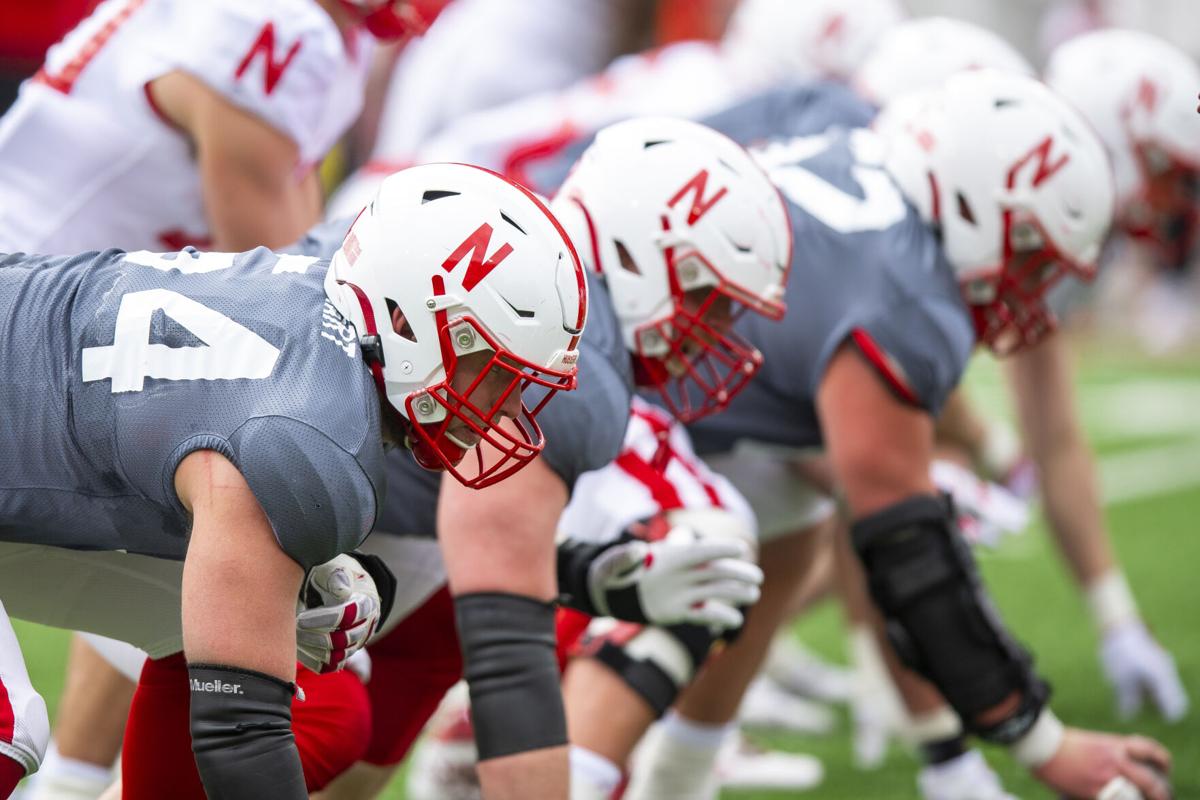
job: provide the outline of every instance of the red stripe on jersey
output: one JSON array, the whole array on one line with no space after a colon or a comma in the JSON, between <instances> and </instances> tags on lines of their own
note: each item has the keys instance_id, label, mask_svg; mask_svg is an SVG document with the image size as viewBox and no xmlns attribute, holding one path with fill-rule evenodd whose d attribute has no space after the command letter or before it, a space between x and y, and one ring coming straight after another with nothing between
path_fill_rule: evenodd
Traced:
<instances>
[{"instance_id":1,"label":"red stripe on jersey","mask_svg":"<svg viewBox=\"0 0 1200 800\"><path fill-rule=\"evenodd\" d=\"M676 460L688 471L704 490L712 506L718 508L724 507L721 501L720 497L713 484L706 480L696 465L689 460L682 458L675 454Z\"/></svg>"},{"instance_id":2,"label":"red stripe on jersey","mask_svg":"<svg viewBox=\"0 0 1200 800\"><path fill-rule=\"evenodd\" d=\"M517 145L509 152L500 171L506 177L528 187L530 182L527 170L530 164L552 157L563 150L578 138L580 132L568 121L564 121L557 130L544 137Z\"/></svg>"},{"instance_id":3,"label":"red stripe on jersey","mask_svg":"<svg viewBox=\"0 0 1200 800\"><path fill-rule=\"evenodd\" d=\"M47 86L64 94L70 94L81 73L124 23L144 4L145 0L132 0L98 28L95 34L85 42L73 58L56 74L49 74L44 66L33 76L33 81Z\"/></svg>"},{"instance_id":4,"label":"red stripe on jersey","mask_svg":"<svg viewBox=\"0 0 1200 800\"><path fill-rule=\"evenodd\" d=\"M1 679L0 681L0 740L5 742L11 744L13 740L15 728L15 716L12 708L7 689Z\"/></svg>"},{"instance_id":5,"label":"red stripe on jersey","mask_svg":"<svg viewBox=\"0 0 1200 800\"><path fill-rule=\"evenodd\" d=\"M867 331L861 328L856 328L851 333L853 340L870 363L874 366L889 385L901 398L919 408L922 404L901 370L888 353L877 344Z\"/></svg>"},{"instance_id":6,"label":"red stripe on jersey","mask_svg":"<svg viewBox=\"0 0 1200 800\"><path fill-rule=\"evenodd\" d=\"M657 470L635 453L631 451L624 451L617 458L614 463L621 469L648 489L657 505L663 510L669 510L682 507L682 502L676 490L668 481L662 471Z\"/></svg>"}]
</instances>

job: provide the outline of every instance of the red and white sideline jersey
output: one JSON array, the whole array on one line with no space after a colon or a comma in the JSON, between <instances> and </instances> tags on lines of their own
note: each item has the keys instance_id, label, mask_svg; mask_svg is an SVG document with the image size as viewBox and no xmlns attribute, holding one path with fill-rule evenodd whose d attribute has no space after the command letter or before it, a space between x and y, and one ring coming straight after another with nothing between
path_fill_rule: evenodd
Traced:
<instances>
[{"instance_id":1,"label":"red and white sideline jersey","mask_svg":"<svg viewBox=\"0 0 1200 800\"><path fill-rule=\"evenodd\" d=\"M71 253L113 246L159 250L203 243L209 236L198 169L187 138L156 112L146 87L151 81L178 69L199 78L228 101L258 116L298 144L297 180L323 156L359 114L372 40L364 34L344 37L328 14L313 0L106 0L49 52L41 70L23 85L18 100L0 121L0 251Z\"/></svg>"},{"instance_id":2,"label":"red and white sideline jersey","mask_svg":"<svg viewBox=\"0 0 1200 800\"><path fill-rule=\"evenodd\" d=\"M414 163L451 161L474 164L492 169L528 185L524 165L554 156L559 150L609 124L632 116L655 115L698 117L725 107L757 87L757 82L744 81L722 56L719 46L700 42L685 42L617 59L606 69L565 89L542 92L492 108L463 116L443 128L408 158ZM357 171L330 202L330 217L354 214L372 197L380 181L394 170L409 164L391 154L405 151L381 137L372 160Z\"/></svg>"},{"instance_id":3,"label":"red and white sideline jersey","mask_svg":"<svg viewBox=\"0 0 1200 800\"><path fill-rule=\"evenodd\" d=\"M748 503L727 479L712 470L695 454L686 430L665 411L635 396L631 406L631 414L620 456L607 466L581 475L577 480L569 503L559 520L559 531L581 541L604 542L614 540L633 523L671 510L721 508L737 516L751 532L756 531L755 517Z\"/></svg>"}]
</instances>

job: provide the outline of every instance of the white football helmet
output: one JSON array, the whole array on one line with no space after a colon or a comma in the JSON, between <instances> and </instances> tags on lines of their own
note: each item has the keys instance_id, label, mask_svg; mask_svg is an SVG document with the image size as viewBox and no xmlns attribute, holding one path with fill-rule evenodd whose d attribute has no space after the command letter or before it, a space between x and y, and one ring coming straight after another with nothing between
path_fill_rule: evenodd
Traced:
<instances>
[{"instance_id":1,"label":"white football helmet","mask_svg":"<svg viewBox=\"0 0 1200 800\"><path fill-rule=\"evenodd\" d=\"M770 180L744 149L723 135L692 121L662 118L638 118L602 128L556 196L551 206L573 237L586 264L604 277L641 385L657 388L675 416L687 422L722 408L762 365L759 352L730 331L734 317L746 308L776 319L784 313L783 294L791 258L791 230L784 204Z\"/></svg>"},{"instance_id":2,"label":"white football helmet","mask_svg":"<svg viewBox=\"0 0 1200 800\"><path fill-rule=\"evenodd\" d=\"M1001 354L1036 342L1053 329L1054 319L1043 299L1047 289L1067 272L1090 280L1111 221L1114 201L1111 173L1102 144L1082 116L1037 80L992 70L972 70L952 76L940 88L902 97L897 110L885 108L877 129L887 143L886 167L925 220L938 227L946 257L955 270L975 319L978 338Z\"/></svg>"},{"instance_id":3,"label":"white football helmet","mask_svg":"<svg viewBox=\"0 0 1200 800\"><path fill-rule=\"evenodd\" d=\"M825 78L847 82L883 32L904 19L906 14L900 0L741 0L721 46L735 64L747 71L757 73L764 83L783 79L804 79Z\"/></svg>"},{"instance_id":4,"label":"white football helmet","mask_svg":"<svg viewBox=\"0 0 1200 800\"><path fill-rule=\"evenodd\" d=\"M877 106L882 106L910 92L936 87L953 74L970 69L989 68L1030 76L1036 75L1032 65L1004 39L984 28L964 21L942 17L925 17L903 21L882 34L875 46L855 74L852 84L858 93Z\"/></svg>"},{"instance_id":5,"label":"white football helmet","mask_svg":"<svg viewBox=\"0 0 1200 800\"><path fill-rule=\"evenodd\" d=\"M353 223L325 278L325 290L332 304L353 326L380 391L399 415L415 458L428 469L447 469L468 486L482 487L503 479L537 456L544 444L535 416L557 389L574 389L578 343L586 315L585 277L571 243L548 209L528 191L488 170L459 164L431 164L404 170L384 179L375 198ZM521 402L521 391L531 386L545 387L544 396L532 410ZM474 447L474 472L459 470L459 462ZM467 358L478 371L458 368ZM480 441L492 447L486 460Z\"/></svg>"},{"instance_id":6,"label":"white football helmet","mask_svg":"<svg viewBox=\"0 0 1200 800\"><path fill-rule=\"evenodd\" d=\"M1112 160L1118 200L1118 222L1127 233L1156 245L1169 265L1178 266L1187 260L1200 230L1196 188L1200 170L1200 116L1195 112L1196 94L1200 87L1200 68L1189 56L1165 40L1137 31L1112 29L1090 33L1068 41L1055 50L1046 69L1046 82L1081 111L1102 138Z\"/></svg>"}]
</instances>

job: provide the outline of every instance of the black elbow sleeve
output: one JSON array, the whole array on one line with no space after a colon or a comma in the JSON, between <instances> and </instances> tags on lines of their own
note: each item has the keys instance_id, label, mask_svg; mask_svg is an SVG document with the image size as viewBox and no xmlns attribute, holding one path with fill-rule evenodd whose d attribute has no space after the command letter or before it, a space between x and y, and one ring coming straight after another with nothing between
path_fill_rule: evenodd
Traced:
<instances>
[{"instance_id":1,"label":"black elbow sleeve","mask_svg":"<svg viewBox=\"0 0 1200 800\"><path fill-rule=\"evenodd\" d=\"M934 683L963 720L966 727L981 737L1004 744L1020 737L1031 725L1048 698L1050 689L1034 672L1030 655L1010 637L982 584L970 549L958 530L950 499L924 495L912 497L858 521L852 527L853 544L865 567L872 597L884 616L890 641L906 664ZM985 726L976 723L979 715L1017 694L1022 699L1019 708L1000 724Z\"/></svg>"},{"instance_id":2,"label":"black elbow sleeve","mask_svg":"<svg viewBox=\"0 0 1200 800\"><path fill-rule=\"evenodd\" d=\"M503 593L470 593L455 598L456 618L464 660L464 671L470 690L475 738L481 760L567 744L566 725L555 650L555 605L529 597Z\"/></svg>"},{"instance_id":3,"label":"black elbow sleeve","mask_svg":"<svg viewBox=\"0 0 1200 800\"><path fill-rule=\"evenodd\" d=\"M213 800L261 800L269 797L284 800L305 800L308 796L300 760L291 728L291 702L295 686L264 674L232 667L207 664L193 664L188 667L190 690L190 712L193 752L206 795Z\"/></svg>"}]
</instances>

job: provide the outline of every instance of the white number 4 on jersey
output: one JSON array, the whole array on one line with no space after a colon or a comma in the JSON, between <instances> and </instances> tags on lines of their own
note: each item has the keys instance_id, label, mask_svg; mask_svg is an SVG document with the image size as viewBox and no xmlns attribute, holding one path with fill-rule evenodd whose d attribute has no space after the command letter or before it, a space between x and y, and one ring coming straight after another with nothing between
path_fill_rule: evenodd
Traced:
<instances>
[{"instance_id":1,"label":"white number 4 on jersey","mask_svg":"<svg viewBox=\"0 0 1200 800\"><path fill-rule=\"evenodd\" d=\"M112 393L142 391L146 377L169 380L260 379L270 375L279 356L279 350L257 334L221 313L176 292L163 289L154 289L124 294L118 307L113 345L85 348L82 352L82 378L84 382L112 379ZM150 329L154 313L159 310L184 327L205 344L201 346L175 347L150 343Z\"/></svg>"}]
</instances>

